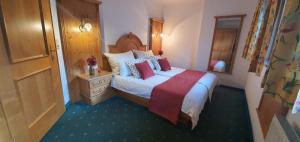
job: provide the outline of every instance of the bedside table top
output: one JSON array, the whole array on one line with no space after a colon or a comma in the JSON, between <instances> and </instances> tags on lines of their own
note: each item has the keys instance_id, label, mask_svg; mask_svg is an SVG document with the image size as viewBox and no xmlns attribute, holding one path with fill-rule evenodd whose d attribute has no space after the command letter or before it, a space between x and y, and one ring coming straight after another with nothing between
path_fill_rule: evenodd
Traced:
<instances>
[{"instance_id":1,"label":"bedside table top","mask_svg":"<svg viewBox=\"0 0 300 142\"><path fill-rule=\"evenodd\" d=\"M111 76L112 74L112 72L102 71L101 72L93 76L89 76L91 75L85 73L81 74L78 75L79 78L84 80L88 80L88 81L100 78L101 77L107 76Z\"/></svg>"}]
</instances>

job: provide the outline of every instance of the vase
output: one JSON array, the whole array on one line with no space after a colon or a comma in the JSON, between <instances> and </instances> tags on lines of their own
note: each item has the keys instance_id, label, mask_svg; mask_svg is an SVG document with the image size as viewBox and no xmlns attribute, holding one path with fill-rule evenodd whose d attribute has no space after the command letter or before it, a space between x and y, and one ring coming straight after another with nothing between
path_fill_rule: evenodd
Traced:
<instances>
[{"instance_id":1,"label":"vase","mask_svg":"<svg viewBox=\"0 0 300 142\"><path fill-rule=\"evenodd\" d=\"M91 76L95 75L95 70L93 66L89 66L89 75Z\"/></svg>"}]
</instances>

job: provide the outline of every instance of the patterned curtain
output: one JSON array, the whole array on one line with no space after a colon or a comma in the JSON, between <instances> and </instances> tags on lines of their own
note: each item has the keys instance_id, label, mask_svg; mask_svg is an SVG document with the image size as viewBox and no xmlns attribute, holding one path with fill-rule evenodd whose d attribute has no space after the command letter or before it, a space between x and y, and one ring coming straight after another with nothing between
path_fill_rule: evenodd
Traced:
<instances>
[{"instance_id":1,"label":"patterned curtain","mask_svg":"<svg viewBox=\"0 0 300 142\"><path fill-rule=\"evenodd\" d=\"M258 24L259 20L258 22L259 17L262 7L264 0L258 0L258 2L255 12L253 19L248 36L245 47L243 53L242 57L247 58L249 58L250 54L248 54L248 53L250 49L250 48L254 48L250 46L253 41L253 36L256 35L257 31Z\"/></svg>"},{"instance_id":2,"label":"patterned curtain","mask_svg":"<svg viewBox=\"0 0 300 142\"><path fill-rule=\"evenodd\" d=\"M270 95L274 96L277 100L281 101L285 106L291 107L293 106L299 90L300 86L300 0L288 0L285 7L284 16L282 22L280 26L280 31L277 36L276 43L275 47L270 60L270 65L267 72L266 71L265 80L264 95ZM296 103L295 108L299 107L300 103Z\"/></svg>"},{"instance_id":3,"label":"patterned curtain","mask_svg":"<svg viewBox=\"0 0 300 142\"><path fill-rule=\"evenodd\" d=\"M253 67L253 72L257 72L255 73L259 76L265 64L265 60L267 53L268 49L270 46L271 39L275 25L275 21L277 17L279 11L280 5L280 0L274 0L269 4L271 5L269 11L269 16L266 22L266 26L265 31L263 36L259 37L259 46L260 50L257 50L256 57L253 59L257 59L257 64L254 64ZM251 69L251 66L250 67Z\"/></svg>"},{"instance_id":4,"label":"patterned curtain","mask_svg":"<svg viewBox=\"0 0 300 142\"><path fill-rule=\"evenodd\" d=\"M256 41L254 41L250 44L252 48L251 49L253 50L249 50L252 52L248 52L248 54L247 59L251 61L250 67L249 68L249 72L256 72L256 69L259 61L259 57L261 50L262 45L264 38L264 36L266 32L266 28L269 21L268 20L268 16L270 12L270 9L269 0L265 0L264 4L263 5L262 10L260 15L259 20L260 21L258 25L259 29L257 29L257 34L252 38Z\"/></svg>"},{"instance_id":5,"label":"patterned curtain","mask_svg":"<svg viewBox=\"0 0 300 142\"><path fill-rule=\"evenodd\" d=\"M265 57L267 53L274 28L274 24L277 16L279 8L280 0L260 0L252 23L251 29L249 33L245 48L243 53L243 57L250 61L251 61L249 72L256 72L257 75L261 75L260 74L265 62Z\"/></svg>"}]
</instances>

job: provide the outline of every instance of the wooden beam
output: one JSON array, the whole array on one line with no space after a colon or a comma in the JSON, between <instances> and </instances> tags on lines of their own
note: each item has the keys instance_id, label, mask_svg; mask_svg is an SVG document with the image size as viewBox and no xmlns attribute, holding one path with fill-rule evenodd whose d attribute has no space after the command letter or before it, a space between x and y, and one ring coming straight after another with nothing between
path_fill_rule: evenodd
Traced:
<instances>
[{"instance_id":1,"label":"wooden beam","mask_svg":"<svg viewBox=\"0 0 300 142\"><path fill-rule=\"evenodd\" d=\"M102 1L100 0L82 0L86 2L87 2L101 5L102 3Z\"/></svg>"}]
</instances>

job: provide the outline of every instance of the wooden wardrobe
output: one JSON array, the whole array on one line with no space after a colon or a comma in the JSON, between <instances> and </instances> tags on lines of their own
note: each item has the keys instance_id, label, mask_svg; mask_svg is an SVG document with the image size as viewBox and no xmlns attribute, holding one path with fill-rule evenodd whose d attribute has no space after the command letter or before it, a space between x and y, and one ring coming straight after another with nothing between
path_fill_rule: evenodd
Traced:
<instances>
[{"instance_id":1,"label":"wooden wardrobe","mask_svg":"<svg viewBox=\"0 0 300 142\"><path fill-rule=\"evenodd\" d=\"M0 42L0 97L0 142L7 142L13 141L17 142L36 142L41 140L41 139L60 117L65 111L61 86L55 43L54 38L49 0L0 0L1 6L1 14L0 19L1 23Z\"/></svg>"}]
</instances>

